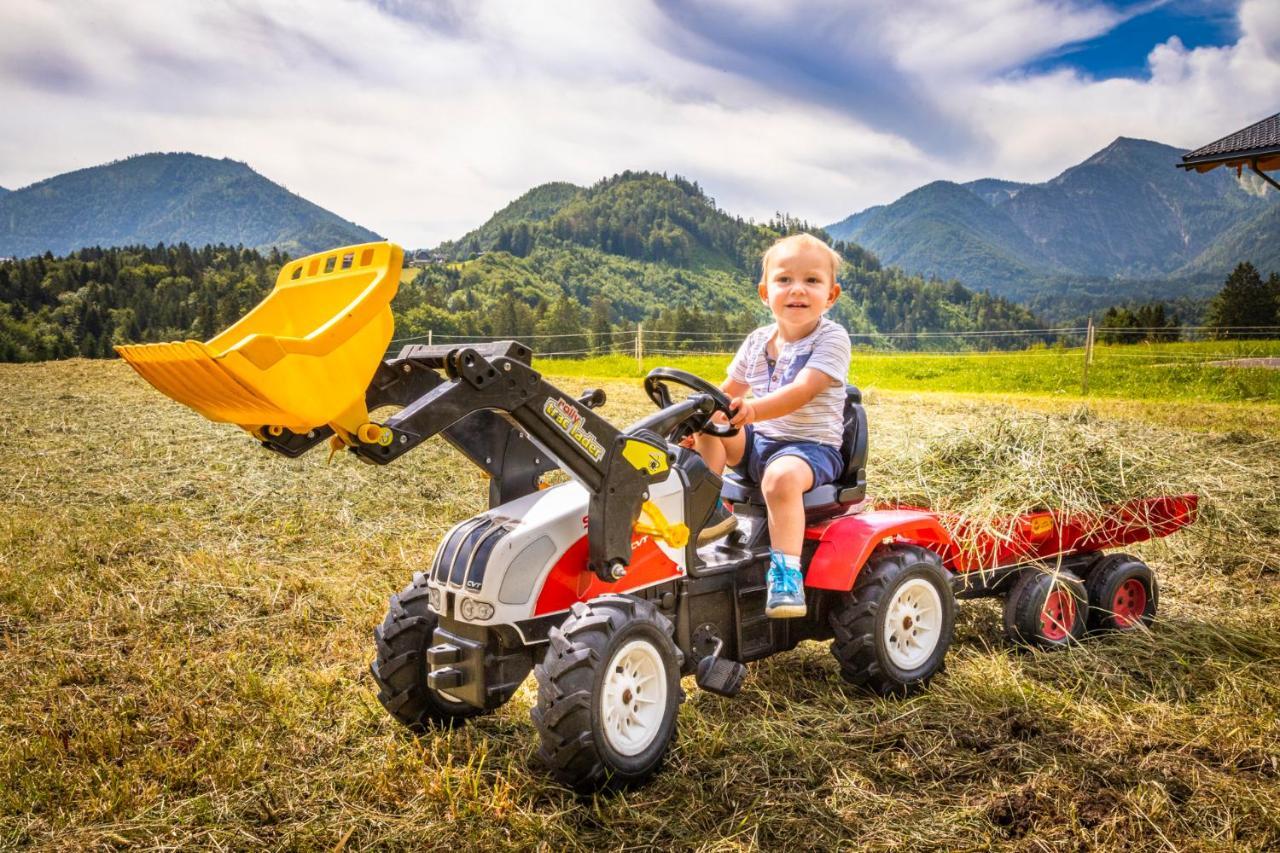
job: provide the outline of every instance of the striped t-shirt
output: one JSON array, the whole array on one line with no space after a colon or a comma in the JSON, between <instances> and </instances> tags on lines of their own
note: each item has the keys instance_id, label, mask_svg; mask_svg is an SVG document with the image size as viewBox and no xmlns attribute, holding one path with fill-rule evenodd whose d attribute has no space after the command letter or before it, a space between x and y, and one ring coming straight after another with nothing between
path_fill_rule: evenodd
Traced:
<instances>
[{"instance_id":1,"label":"striped t-shirt","mask_svg":"<svg viewBox=\"0 0 1280 853\"><path fill-rule=\"evenodd\" d=\"M756 423L755 429L768 437L796 441L813 441L840 448L843 437L843 414L846 382L850 365L851 348L848 333L838 324L823 316L814 331L804 338L793 342L778 341L776 363L768 354L767 343L777 335L777 323L762 327L750 333L731 362L728 371L730 379L749 385L753 397L759 398L792 382L803 368L814 368L830 377L831 382L809 402L790 414Z\"/></svg>"}]
</instances>

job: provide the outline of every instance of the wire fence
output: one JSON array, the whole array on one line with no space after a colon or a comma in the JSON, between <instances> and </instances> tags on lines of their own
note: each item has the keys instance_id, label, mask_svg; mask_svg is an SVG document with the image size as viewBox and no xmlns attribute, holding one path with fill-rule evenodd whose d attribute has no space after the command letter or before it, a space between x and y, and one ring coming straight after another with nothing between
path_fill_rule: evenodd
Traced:
<instances>
[{"instance_id":1,"label":"wire fence","mask_svg":"<svg viewBox=\"0 0 1280 853\"><path fill-rule=\"evenodd\" d=\"M1252 325L1227 327L1196 326L1119 328L1080 326L1013 330L849 332L851 346L861 355L963 356L970 357L1053 357L1070 350L1091 350L1095 344L1124 344L1106 348L1106 358L1207 362L1252 357L1280 357L1280 352L1265 342L1280 340L1280 325ZM612 355L640 358L647 356L733 355L745 337L745 332L678 332L666 329L647 329L642 326L636 329L500 335L467 335L429 332L392 339L388 354L414 344L459 346L514 339L530 346L538 358L577 358ZM1212 351L1164 347L1142 348L1146 343L1193 343L1211 341L1221 344Z\"/></svg>"}]
</instances>

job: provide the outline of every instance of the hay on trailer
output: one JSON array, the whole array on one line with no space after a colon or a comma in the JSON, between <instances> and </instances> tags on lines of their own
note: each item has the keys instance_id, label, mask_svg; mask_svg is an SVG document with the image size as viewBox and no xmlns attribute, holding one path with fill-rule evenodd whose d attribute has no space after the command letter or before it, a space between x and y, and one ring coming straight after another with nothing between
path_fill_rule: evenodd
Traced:
<instances>
[{"instance_id":1,"label":"hay on trailer","mask_svg":"<svg viewBox=\"0 0 1280 853\"><path fill-rule=\"evenodd\" d=\"M1246 520L1239 507L1218 497L1248 490L1252 467L1203 464L1203 448L1184 436L1144 424L1097 418L1084 406L1068 412L1047 414L1025 411L976 412L967 429L936 432L898 446L877 470L873 488L882 501L926 506L959 519L969 536L984 535L1009 540L1020 515L1047 510L1088 519L1099 525L1114 514L1116 505L1143 498L1194 493L1202 499L1197 535L1219 540L1255 541L1256 513ZM1257 555L1263 564L1274 559L1273 553Z\"/></svg>"}]
</instances>

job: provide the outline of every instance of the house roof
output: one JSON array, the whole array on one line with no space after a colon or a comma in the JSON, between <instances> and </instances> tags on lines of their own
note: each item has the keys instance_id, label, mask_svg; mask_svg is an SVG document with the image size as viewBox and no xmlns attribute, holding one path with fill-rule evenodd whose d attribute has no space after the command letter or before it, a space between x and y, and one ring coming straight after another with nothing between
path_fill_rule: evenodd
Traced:
<instances>
[{"instance_id":1,"label":"house roof","mask_svg":"<svg viewBox=\"0 0 1280 853\"><path fill-rule=\"evenodd\" d=\"M1208 144L1183 156L1179 167L1204 172L1220 165L1231 167L1252 166L1262 170L1280 170L1280 112L1254 124Z\"/></svg>"}]
</instances>

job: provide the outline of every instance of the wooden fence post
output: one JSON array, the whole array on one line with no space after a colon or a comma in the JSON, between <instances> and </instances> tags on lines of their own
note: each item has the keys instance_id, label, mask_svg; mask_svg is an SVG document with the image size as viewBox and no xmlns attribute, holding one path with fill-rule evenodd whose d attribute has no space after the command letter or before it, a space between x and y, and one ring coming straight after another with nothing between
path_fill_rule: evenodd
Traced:
<instances>
[{"instance_id":1,"label":"wooden fence post","mask_svg":"<svg viewBox=\"0 0 1280 853\"><path fill-rule=\"evenodd\" d=\"M1088 397L1088 381L1089 367L1093 359L1093 351L1094 329L1092 316L1089 316L1085 339L1084 350L1084 359L1082 381L1082 396Z\"/></svg>"},{"instance_id":2,"label":"wooden fence post","mask_svg":"<svg viewBox=\"0 0 1280 853\"><path fill-rule=\"evenodd\" d=\"M638 323L636 332L635 353L638 372L643 373L643 323Z\"/></svg>"}]
</instances>

